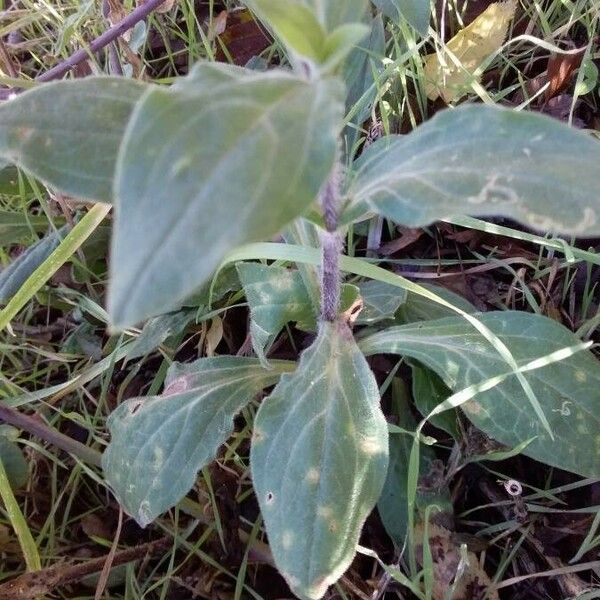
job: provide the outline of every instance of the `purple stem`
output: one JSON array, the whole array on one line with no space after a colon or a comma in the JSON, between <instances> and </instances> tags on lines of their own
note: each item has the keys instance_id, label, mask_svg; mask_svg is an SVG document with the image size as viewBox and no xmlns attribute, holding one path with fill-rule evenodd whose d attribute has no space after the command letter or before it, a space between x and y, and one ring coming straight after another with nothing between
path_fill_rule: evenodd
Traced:
<instances>
[{"instance_id":1,"label":"purple stem","mask_svg":"<svg viewBox=\"0 0 600 600\"><path fill-rule=\"evenodd\" d=\"M132 28L140 21L146 18L149 14L167 0L147 0L145 3L135 9L126 17L91 42L88 47L79 49L69 57L35 79L37 81L44 82L60 78L76 66L90 57L90 55L99 51L114 41L126 31ZM6 99L14 90L0 90L0 98Z\"/></svg>"},{"instance_id":2,"label":"purple stem","mask_svg":"<svg viewBox=\"0 0 600 600\"><path fill-rule=\"evenodd\" d=\"M341 239L337 231L339 216L339 184L338 167L336 166L324 187L321 196L321 203L326 231L321 234L322 252L321 295L321 319L331 322L336 321L339 311L341 288L340 259L342 247Z\"/></svg>"}]
</instances>

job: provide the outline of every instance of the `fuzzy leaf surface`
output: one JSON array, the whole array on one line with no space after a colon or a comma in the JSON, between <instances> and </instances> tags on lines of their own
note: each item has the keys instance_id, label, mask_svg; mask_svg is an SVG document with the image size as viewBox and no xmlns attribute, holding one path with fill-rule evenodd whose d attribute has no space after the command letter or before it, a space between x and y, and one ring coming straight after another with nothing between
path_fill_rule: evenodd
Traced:
<instances>
[{"instance_id":1,"label":"fuzzy leaf surface","mask_svg":"<svg viewBox=\"0 0 600 600\"><path fill-rule=\"evenodd\" d=\"M371 280L359 283L358 285L364 305L362 310L356 322L358 324L372 324L387 319L393 318L397 310L406 300L408 295L406 291L399 288L380 281Z\"/></svg>"},{"instance_id":2,"label":"fuzzy leaf surface","mask_svg":"<svg viewBox=\"0 0 600 600\"><path fill-rule=\"evenodd\" d=\"M108 77L92 77L81 80L54 82L42 85L0 105L0 156L21 167L45 183L64 193L75 197L109 203L113 201L113 187L116 159L125 129L135 104L149 86L131 79Z\"/></svg>"},{"instance_id":3,"label":"fuzzy leaf surface","mask_svg":"<svg viewBox=\"0 0 600 600\"><path fill-rule=\"evenodd\" d=\"M132 344L127 356L130 361L152 352L171 336L178 335L183 332L188 324L194 320L195 316L195 311L191 310L181 310L176 312L158 316L148 320L145 324L140 334Z\"/></svg>"},{"instance_id":4,"label":"fuzzy leaf surface","mask_svg":"<svg viewBox=\"0 0 600 600\"><path fill-rule=\"evenodd\" d=\"M208 279L228 251L241 244L270 237L306 210L317 195L335 160L337 135L341 126L343 99L342 85L336 78L307 82L284 72L254 73L232 76L233 71L226 67L221 82L209 86L201 85L203 72L215 83L215 67L200 66L189 78L189 85L181 81L175 89L152 89L141 100L132 117L121 148L116 184L119 207L116 218L112 246L112 275L108 304L113 325L125 327L174 308Z\"/></svg>"},{"instance_id":5,"label":"fuzzy leaf surface","mask_svg":"<svg viewBox=\"0 0 600 600\"><path fill-rule=\"evenodd\" d=\"M315 315L310 298L299 271L293 271L282 267L261 265L256 263L238 263L237 268L251 312L250 331L253 349L262 362L266 360L265 349L275 338L288 322L294 321L309 329L315 322Z\"/></svg>"},{"instance_id":6,"label":"fuzzy leaf surface","mask_svg":"<svg viewBox=\"0 0 600 600\"><path fill-rule=\"evenodd\" d=\"M340 26L348 24L357 23L361 22L366 9L367 4L367 0L285 0L285 4L298 4L306 7L311 11L323 28L325 32L330 33ZM248 3L251 7L255 0L249 0ZM266 0L270 4L273 0Z\"/></svg>"},{"instance_id":7,"label":"fuzzy leaf surface","mask_svg":"<svg viewBox=\"0 0 600 600\"><path fill-rule=\"evenodd\" d=\"M372 0L373 4L384 14L394 22L398 22L400 16L404 17L421 35L425 35L428 29L431 11L431 5L429 0Z\"/></svg>"},{"instance_id":8,"label":"fuzzy leaf surface","mask_svg":"<svg viewBox=\"0 0 600 600\"><path fill-rule=\"evenodd\" d=\"M600 398L600 363L590 351L583 351L561 361L524 374L539 400L555 437L553 441L528 401L518 380L513 375L494 388L479 394L461 406L464 413L477 427L496 440L511 447L535 438L522 452L541 462L589 477L600 477L600 418L597 411ZM507 372L507 365L487 340L461 317L451 317L391 328L365 338L361 343L361 349L368 355L383 353L400 354L414 358L438 374L450 389L457 391ZM563 326L545 317L513 311L478 314L477 318L505 343L519 366L558 350L578 344L580 340Z\"/></svg>"},{"instance_id":9,"label":"fuzzy leaf surface","mask_svg":"<svg viewBox=\"0 0 600 600\"><path fill-rule=\"evenodd\" d=\"M388 460L388 437L386 421L381 411L377 384L347 325L337 322L322 324L314 344L302 354L298 368L292 375L284 375L270 396L264 400L256 416L251 458L254 485L266 527L275 563L294 593L301 598L318 599L342 575L352 561L363 523L377 501L385 479Z\"/></svg>"},{"instance_id":10,"label":"fuzzy leaf surface","mask_svg":"<svg viewBox=\"0 0 600 600\"><path fill-rule=\"evenodd\" d=\"M437 319L452 316L456 316L456 313L450 309L423 296L410 292L408 292L406 301L400 308L397 315L399 324L410 323ZM451 291L444 287L425 283L419 283L422 287L434 293L446 301L452 304L456 307L470 314L477 312L476 308L461 296Z\"/></svg>"},{"instance_id":11,"label":"fuzzy leaf surface","mask_svg":"<svg viewBox=\"0 0 600 600\"><path fill-rule=\"evenodd\" d=\"M272 362L273 368L266 372L256 359L223 356L214 358L203 358L191 364L173 364L168 371L163 394L158 396L134 398L122 403L110 416L107 423L111 434L111 442L103 454L102 463L106 478L123 508L142 526L146 526L162 513L176 504L193 486L198 471L211 461L232 432L234 416L264 388L275 383L283 370L289 370L289 363Z\"/></svg>"},{"instance_id":12,"label":"fuzzy leaf surface","mask_svg":"<svg viewBox=\"0 0 600 600\"><path fill-rule=\"evenodd\" d=\"M513 218L534 229L582 236L600 234L600 210L596 169L600 161L600 142L589 135L543 115L480 105L467 105L457 109L443 111L408 135L386 137L372 144L356 162L348 193L352 202L344 217L346 222L372 211L409 227L420 227L441 219L461 215L500 215Z\"/></svg>"},{"instance_id":13,"label":"fuzzy leaf surface","mask_svg":"<svg viewBox=\"0 0 600 600\"><path fill-rule=\"evenodd\" d=\"M250 309L250 332L254 351L264 364L266 360L265 348L270 345L288 322L295 322L298 328L307 331L315 331L317 327L317 315L314 309L301 272L273 265L267 266L250 262L241 262L236 265ZM397 309L405 300L407 295L405 291L385 283L374 281L367 281L354 285L345 283L342 287L340 313L346 312L359 296L363 299L363 308L356 321L357 324L370 324L393 317Z\"/></svg>"}]
</instances>

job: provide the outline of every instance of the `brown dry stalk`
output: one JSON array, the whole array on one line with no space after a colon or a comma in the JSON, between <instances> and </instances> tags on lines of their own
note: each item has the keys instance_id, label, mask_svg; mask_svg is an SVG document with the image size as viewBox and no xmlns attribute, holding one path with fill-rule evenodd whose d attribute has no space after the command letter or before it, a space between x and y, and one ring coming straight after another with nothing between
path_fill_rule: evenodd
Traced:
<instances>
[{"instance_id":1,"label":"brown dry stalk","mask_svg":"<svg viewBox=\"0 0 600 600\"><path fill-rule=\"evenodd\" d=\"M83 578L95 573L101 572L107 560L107 555L81 563L66 562L34 572L24 574L0 586L0 600L34 600L52 592L55 588L79 581ZM113 556L112 567L114 567L157 554L167 549L172 543L171 538L165 537L158 540L118 552Z\"/></svg>"}]
</instances>

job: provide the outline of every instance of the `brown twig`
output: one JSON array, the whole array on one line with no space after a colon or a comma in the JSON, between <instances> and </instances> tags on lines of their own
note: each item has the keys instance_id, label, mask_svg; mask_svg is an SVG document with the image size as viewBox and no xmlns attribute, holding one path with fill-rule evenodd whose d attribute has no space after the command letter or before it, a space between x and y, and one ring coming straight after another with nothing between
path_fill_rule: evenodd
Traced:
<instances>
[{"instance_id":1,"label":"brown twig","mask_svg":"<svg viewBox=\"0 0 600 600\"><path fill-rule=\"evenodd\" d=\"M139 6L123 19L91 42L87 48L81 48L66 59L36 78L36 81L45 82L61 78L73 68L113 42L125 32L132 28L139 22L144 19L157 8L167 0L147 0L145 3ZM0 99L5 99L16 90L0 90Z\"/></svg>"},{"instance_id":2,"label":"brown twig","mask_svg":"<svg viewBox=\"0 0 600 600\"><path fill-rule=\"evenodd\" d=\"M33 435L40 438L72 455L76 456L85 462L99 467L101 463L101 454L97 451L63 434L39 420L29 415L25 415L10 407L0 405L0 420L24 430Z\"/></svg>"},{"instance_id":3,"label":"brown twig","mask_svg":"<svg viewBox=\"0 0 600 600\"><path fill-rule=\"evenodd\" d=\"M31 600L51 593L55 588L79 581L85 577L95 573L101 572L107 560L107 555L80 564L64 563L34 572L24 574L0 586L0 600ZM140 559L147 555L154 555L167 549L172 543L171 537L164 538L116 553L112 561L112 567L114 567Z\"/></svg>"}]
</instances>

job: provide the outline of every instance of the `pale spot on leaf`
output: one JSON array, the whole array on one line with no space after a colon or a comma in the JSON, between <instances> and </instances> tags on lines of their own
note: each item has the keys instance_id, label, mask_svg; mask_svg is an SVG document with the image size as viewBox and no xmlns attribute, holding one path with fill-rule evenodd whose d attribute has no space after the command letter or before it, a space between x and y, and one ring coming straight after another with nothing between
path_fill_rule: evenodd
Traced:
<instances>
[{"instance_id":1,"label":"pale spot on leaf","mask_svg":"<svg viewBox=\"0 0 600 600\"><path fill-rule=\"evenodd\" d=\"M322 518L327 519L331 518L333 514L333 510L331 507L327 506L318 506L317 509L317 515Z\"/></svg>"},{"instance_id":2,"label":"pale spot on leaf","mask_svg":"<svg viewBox=\"0 0 600 600\"><path fill-rule=\"evenodd\" d=\"M315 484L319 482L320 476L319 471L315 468L311 468L307 471L306 476L306 481L311 484Z\"/></svg>"},{"instance_id":3,"label":"pale spot on leaf","mask_svg":"<svg viewBox=\"0 0 600 600\"><path fill-rule=\"evenodd\" d=\"M365 438L360 441L359 446L360 450L366 454L373 455L382 453L386 451L385 447L381 444L380 440L376 438Z\"/></svg>"},{"instance_id":4,"label":"pale spot on leaf","mask_svg":"<svg viewBox=\"0 0 600 600\"><path fill-rule=\"evenodd\" d=\"M294 536L293 532L289 530L285 530L282 535L282 545L284 549L290 549L293 543Z\"/></svg>"}]
</instances>

